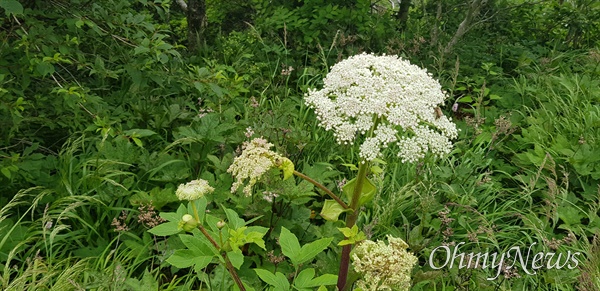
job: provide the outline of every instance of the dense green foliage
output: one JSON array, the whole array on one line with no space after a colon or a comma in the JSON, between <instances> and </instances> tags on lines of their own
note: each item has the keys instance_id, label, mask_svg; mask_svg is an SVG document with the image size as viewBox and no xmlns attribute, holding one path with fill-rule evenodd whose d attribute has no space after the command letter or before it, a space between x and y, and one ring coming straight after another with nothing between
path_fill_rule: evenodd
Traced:
<instances>
[{"instance_id":1,"label":"dense green foliage","mask_svg":"<svg viewBox=\"0 0 600 291\"><path fill-rule=\"evenodd\" d=\"M234 178L226 171L243 142L262 135L295 164L296 168L335 192L344 177L353 177L358 159L356 147L336 144L332 134L322 129L302 98L309 88L319 87L330 65L362 51L400 55L431 71L451 97L443 110L461 129L452 153L445 159L428 158L415 165L402 163L390 151L369 175L378 192L358 218L366 236L375 239L390 233L405 240L420 261L413 272L413 290L597 290L600 285L600 101L600 2L592 0L539 1L487 0L462 38L446 51L472 1L414 1L405 26L394 17L398 7L387 1L354 1L208 0L203 43L196 52L187 50L187 23L185 11L173 0L38 1L34 0L0 0L0 245L0 290L229 290L235 284L223 266L210 260L200 269L167 261L178 250L180 255L198 235L166 236L146 231L160 223L159 211L172 218L186 209L174 194L179 184L202 177L215 188L205 206L213 220L226 219L239 238L247 239L246 223L264 236L264 246L240 243L243 263L236 266L243 282L257 290L266 290L269 280L304 290L330 284L330 275L338 272L342 223L326 222L319 214L326 198L323 191L300 179L282 180L276 172L255 187L253 197L229 193ZM433 248L463 241L464 252L505 251L516 245L537 252L582 252L585 258L577 268L541 269L535 275L503 273L493 281L494 270L446 268L434 271L428 263ZM301 245L312 244L319 252L311 255L279 245L279 238ZM278 194L275 200L262 199L262 193Z\"/></svg>"}]
</instances>

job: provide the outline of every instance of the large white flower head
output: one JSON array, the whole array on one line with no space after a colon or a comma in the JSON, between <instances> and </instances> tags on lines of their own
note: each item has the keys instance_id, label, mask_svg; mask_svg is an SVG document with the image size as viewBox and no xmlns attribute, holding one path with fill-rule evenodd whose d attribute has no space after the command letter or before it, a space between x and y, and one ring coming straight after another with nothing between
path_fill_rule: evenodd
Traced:
<instances>
[{"instance_id":1,"label":"large white flower head","mask_svg":"<svg viewBox=\"0 0 600 291\"><path fill-rule=\"evenodd\" d=\"M360 158L369 161L375 159L381 154L381 149L393 144L400 146L399 156L403 162L413 162L421 158L428 152L441 156L450 152L452 144L450 140L457 137L456 125L447 117L436 113L436 108L447 98L439 83L426 70L396 56L379 56L364 53L353 56L334 65L324 80L324 87L320 90L310 90L305 96L305 101L308 106L314 109L321 126L332 131L338 143L343 144L353 143L359 134L367 136L360 148Z\"/></svg>"},{"instance_id":2,"label":"large white flower head","mask_svg":"<svg viewBox=\"0 0 600 291\"><path fill-rule=\"evenodd\" d=\"M214 192L214 188L209 185L207 181L202 179L197 180L193 180L185 184L181 184L176 191L176 196L181 200L186 200L191 201L202 197L206 194Z\"/></svg>"},{"instance_id":3,"label":"large white flower head","mask_svg":"<svg viewBox=\"0 0 600 291\"><path fill-rule=\"evenodd\" d=\"M362 275L362 279L357 282L357 286L363 290L409 290L411 285L411 272L418 260L413 254L406 251L408 245L401 239L387 235L389 245L382 241L375 242L370 240L362 241L355 249L352 256L353 260L352 264L355 270Z\"/></svg>"}]
</instances>

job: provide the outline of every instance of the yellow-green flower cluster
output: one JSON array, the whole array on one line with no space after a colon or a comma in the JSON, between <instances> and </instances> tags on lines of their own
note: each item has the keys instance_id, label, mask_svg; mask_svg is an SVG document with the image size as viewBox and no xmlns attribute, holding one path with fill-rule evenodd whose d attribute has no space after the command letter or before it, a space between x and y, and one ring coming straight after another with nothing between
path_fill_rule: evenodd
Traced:
<instances>
[{"instance_id":1,"label":"yellow-green flower cluster","mask_svg":"<svg viewBox=\"0 0 600 291\"><path fill-rule=\"evenodd\" d=\"M233 164L228 168L227 172L232 174L236 179L231 188L231 192L235 193L240 186L244 184L244 180L249 179L248 183L243 189L244 195L250 196L253 185L271 168L282 168L286 177L290 175L289 170L293 171L293 165L290 160L270 150L273 145L263 138L256 138L251 141L243 143L243 150L241 154L235 158Z\"/></svg>"},{"instance_id":2,"label":"yellow-green flower cluster","mask_svg":"<svg viewBox=\"0 0 600 291\"><path fill-rule=\"evenodd\" d=\"M214 188L209 185L207 181L202 179L197 179L199 180L194 180L189 182L185 184L181 184L176 191L176 196L181 200L185 200L192 201L204 196L206 194L214 192Z\"/></svg>"},{"instance_id":3,"label":"yellow-green flower cluster","mask_svg":"<svg viewBox=\"0 0 600 291\"><path fill-rule=\"evenodd\" d=\"M417 258L411 253L407 252L408 245L402 239L393 237L388 234L388 245L383 241L379 241L375 242L370 240L363 241L357 246L353 252L353 266L356 271L362 275L362 279L357 282L357 286L363 290L409 290L411 285L411 278L410 276L412 269L417 262Z\"/></svg>"}]
</instances>

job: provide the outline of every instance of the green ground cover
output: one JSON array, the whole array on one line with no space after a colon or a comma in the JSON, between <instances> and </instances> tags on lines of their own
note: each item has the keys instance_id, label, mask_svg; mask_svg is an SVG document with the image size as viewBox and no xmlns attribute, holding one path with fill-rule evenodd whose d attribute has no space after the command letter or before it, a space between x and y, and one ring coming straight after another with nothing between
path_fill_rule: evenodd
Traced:
<instances>
[{"instance_id":1,"label":"green ground cover","mask_svg":"<svg viewBox=\"0 0 600 291\"><path fill-rule=\"evenodd\" d=\"M415 267L408 269L411 290L600 290L600 2L592 0L521 1L517 0L325 1L242 0L204 1L136 0L69 1L0 0L0 279L0 290L239 290L240 281L246 290L336 290L345 249L357 243L370 253L393 253L390 257L416 257ZM348 145L338 144L333 133L324 129L304 97L312 89L320 89L333 65L363 52L399 56L430 72L448 95L438 113L451 118L459 130L450 153L439 156L429 154L413 163L403 163L394 145L366 164L359 147L364 138ZM262 137L272 144L276 155L263 153L273 164L250 190L251 196L231 189L236 179L228 169L243 152L244 143ZM512 254L505 263L481 267L446 263L446 250L466 253ZM181 184L202 179L214 188L201 198L181 201L176 193ZM353 259L345 288L357 290L366 277ZM523 254L523 261L515 260L517 246ZM346 208L331 199L338 194ZM535 254L544 254L537 269ZM395 238L407 242L407 252ZM379 267L382 278L390 275Z\"/></svg>"}]
</instances>

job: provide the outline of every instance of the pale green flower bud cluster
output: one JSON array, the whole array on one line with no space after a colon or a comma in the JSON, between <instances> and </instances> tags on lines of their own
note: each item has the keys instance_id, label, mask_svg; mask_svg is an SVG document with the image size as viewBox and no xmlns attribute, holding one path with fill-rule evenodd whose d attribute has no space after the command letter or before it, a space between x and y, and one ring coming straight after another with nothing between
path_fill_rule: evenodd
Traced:
<instances>
[{"instance_id":1,"label":"pale green flower bud cluster","mask_svg":"<svg viewBox=\"0 0 600 291\"><path fill-rule=\"evenodd\" d=\"M197 227L198 223L191 215L187 214L185 214L179 222L178 225L178 229L183 230L187 232L191 232L192 231Z\"/></svg>"},{"instance_id":2,"label":"pale green flower bud cluster","mask_svg":"<svg viewBox=\"0 0 600 291\"><path fill-rule=\"evenodd\" d=\"M389 245L382 241L375 242L370 240L363 241L353 250L353 268L363 276L357 283L357 286L363 290L409 290L411 285L411 271L417 262L417 258L413 254L406 251L408 245L401 239L387 235Z\"/></svg>"},{"instance_id":3,"label":"pale green flower bud cluster","mask_svg":"<svg viewBox=\"0 0 600 291\"><path fill-rule=\"evenodd\" d=\"M176 191L176 196L181 200L186 200L190 201L195 200L205 195L213 192L214 188L209 185L207 181L202 179L197 179L199 180L194 180L189 182L185 184L181 184Z\"/></svg>"},{"instance_id":4,"label":"pale green flower bud cluster","mask_svg":"<svg viewBox=\"0 0 600 291\"><path fill-rule=\"evenodd\" d=\"M233 164L228 168L227 172L232 174L236 179L231 188L231 192L235 193L240 186L244 184L244 180L249 179L248 183L243 189L243 193L247 196L251 195L252 188L269 169L281 166L284 162L289 160L270 150L273 145L263 138L256 138L249 142L245 142L242 146L243 150L241 154L235 158Z\"/></svg>"},{"instance_id":5,"label":"pale green flower bud cluster","mask_svg":"<svg viewBox=\"0 0 600 291\"><path fill-rule=\"evenodd\" d=\"M314 109L321 126L332 131L339 144L352 144L359 134L366 135L377 123L377 128L367 136L360 148L360 157L368 161L377 158L381 153L381 149L395 143L402 148L398 154L403 162L413 162L423 157L427 151L439 156L449 153L452 145L450 141L458 136L456 126L447 117L437 115L435 109L444 102L446 96L438 82L426 70L396 56L378 56L363 53L349 58L333 66L325 78L323 90L309 90L305 97L306 104Z\"/></svg>"}]
</instances>

